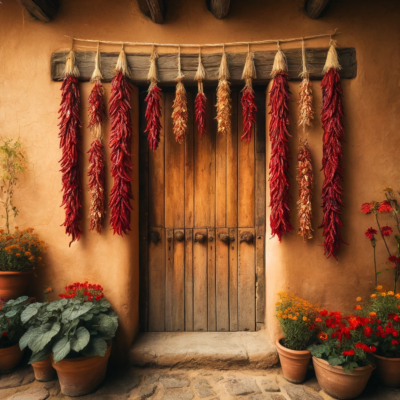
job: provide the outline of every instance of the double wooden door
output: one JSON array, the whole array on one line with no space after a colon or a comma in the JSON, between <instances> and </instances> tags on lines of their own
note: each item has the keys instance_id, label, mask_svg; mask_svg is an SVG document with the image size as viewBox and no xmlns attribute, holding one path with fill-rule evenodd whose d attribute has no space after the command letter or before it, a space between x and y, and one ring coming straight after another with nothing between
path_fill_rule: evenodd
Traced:
<instances>
[{"instance_id":1,"label":"double wooden door","mask_svg":"<svg viewBox=\"0 0 400 400\"><path fill-rule=\"evenodd\" d=\"M264 324L265 286L264 256L265 210L265 91L257 92L257 123L250 144L241 141L243 119L241 113L240 91L232 91L232 135L217 134L215 115L215 90L207 91L207 134L200 136L194 120L194 93L187 92L189 113L188 132L183 144L177 144L173 133L171 116L174 92L164 90L162 100L162 118L163 130L159 147L154 153L148 150L144 113L145 109L144 94L141 99L140 144L140 200L140 322L142 331L254 331Z\"/></svg>"}]
</instances>

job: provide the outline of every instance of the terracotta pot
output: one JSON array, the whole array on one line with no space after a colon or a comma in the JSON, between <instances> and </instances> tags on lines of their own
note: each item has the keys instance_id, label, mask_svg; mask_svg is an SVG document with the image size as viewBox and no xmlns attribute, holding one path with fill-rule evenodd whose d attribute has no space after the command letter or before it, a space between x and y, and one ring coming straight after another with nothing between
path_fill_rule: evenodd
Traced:
<instances>
[{"instance_id":1,"label":"terracotta pot","mask_svg":"<svg viewBox=\"0 0 400 400\"><path fill-rule=\"evenodd\" d=\"M341 366L330 366L328 362L320 358L313 357L313 363L317 379L319 384L324 391L331 396L338 399L352 399L358 397L365 388L374 368L370 365L362 367L355 368L351 374L345 372Z\"/></svg>"},{"instance_id":2,"label":"terracotta pot","mask_svg":"<svg viewBox=\"0 0 400 400\"><path fill-rule=\"evenodd\" d=\"M19 363L20 362L23 355L23 351L21 351L18 342L16 345L9 347L1 349L0 350L0 373L6 373L12 371Z\"/></svg>"},{"instance_id":3,"label":"terracotta pot","mask_svg":"<svg viewBox=\"0 0 400 400\"><path fill-rule=\"evenodd\" d=\"M11 299L15 299L26 294L27 287L33 271L20 272L10 271L0 271L0 298L4 298L6 302Z\"/></svg>"},{"instance_id":4,"label":"terracotta pot","mask_svg":"<svg viewBox=\"0 0 400 400\"><path fill-rule=\"evenodd\" d=\"M306 376L311 357L311 353L307 350L301 351L291 350L283 346L281 343L284 338L284 336L276 340L276 345L284 378L290 382L295 383L300 383L304 381Z\"/></svg>"},{"instance_id":5,"label":"terracotta pot","mask_svg":"<svg viewBox=\"0 0 400 400\"><path fill-rule=\"evenodd\" d=\"M109 345L104 357L97 356L91 357L82 357L62 360L56 363L52 360L52 366L57 372L61 388L62 394L73 397L86 395L96 390L104 379L106 373L107 363L110 355L111 345Z\"/></svg>"},{"instance_id":6,"label":"terracotta pot","mask_svg":"<svg viewBox=\"0 0 400 400\"><path fill-rule=\"evenodd\" d=\"M377 372L382 383L386 386L395 388L400 386L400 358L387 358L379 356L375 354L374 355Z\"/></svg>"},{"instance_id":7,"label":"terracotta pot","mask_svg":"<svg viewBox=\"0 0 400 400\"><path fill-rule=\"evenodd\" d=\"M37 362L31 364L33 368L35 377L36 380L42 382L46 382L54 380L56 377L56 372L52 365L51 357L50 357L45 360Z\"/></svg>"}]
</instances>

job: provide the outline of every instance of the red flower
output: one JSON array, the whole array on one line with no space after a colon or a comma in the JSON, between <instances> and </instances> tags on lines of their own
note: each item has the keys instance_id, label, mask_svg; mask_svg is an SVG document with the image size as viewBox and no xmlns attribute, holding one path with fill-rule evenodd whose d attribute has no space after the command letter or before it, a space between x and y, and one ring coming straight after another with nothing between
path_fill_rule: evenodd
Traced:
<instances>
[{"instance_id":1,"label":"red flower","mask_svg":"<svg viewBox=\"0 0 400 400\"><path fill-rule=\"evenodd\" d=\"M381 228L381 231L382 235L387 237L391 235L393 233L393 229L389 226L385 226Z\"/></svg>"},{"instance_id":2,"label":"red flower","mask_svg":"<svg viewBox=\"0 0 400 400\"><path fill-rule=\"evenodd\" d=\"M365 233L366 237L371 240L377 232L374 228L370 227L370 229L369 227Z\"/></svg>"},{"instance_id":3,"label":"red flower","mask_svg":"<svg viewBox=\"0 0 400 400\"><path fill-rule=\"evenodd\" d=\"M371 337L371 336L373 332L372 328L369 326L365 326L364 329L364 334L367 338Z\"/></svg>"},{"instance_id":4,"label":"red flower","mask_svg":"<svg viewBox=\"0 0 400 400\"><path fill-rule=\"evenodd\" d=\"M2 334L2 337L7 337L8 335L6 331L5 330Z\"/></svg>"},{"instance_id":5,"label":"red flower","mask_svg":"<svg viewBox=\"0 0 400 400\"><path fill-rule=\"evenodd\" d=\"M396 256L392 256L388 258L388 260L395 264L399 264L400 262L400 258Z\"/></svg>"},{"instance_id":6,"label":"red flower","mask_svg":"<svg viewBox=\"0 0 400 400\"><path fill-rule=\"evenodd\" d=\"M391 341L392 346L393 345L398 345L399 344L398 340L394 339Z\"/></svg>"},{"instance_id":7,"label":"red flower","mask_svg":"<svg viewBox=\"0 0 400 400\"><path fill-rule=\"evenodd\" d=\"M378 213L384 213L393 211L393 210L389 202L387 201L383 201L385 202L380 203L378 211L380 212Z\"/></svg>"},{"instance_id":8,"label":"red flower","mask_svg":"<svg viewBox=\"0 0 400 400\"><path fill-rule=\"evenodd\" d=\"M327 314L328 313L327 310L321 310L320 313L321 316L325 317Z\"/></svg>"},{"instance_id":9,"label":"red flower","mask_svg":"<svg viewBox=\"0 0 400 400\"><path fill-rule=\"evenodd\" d=\"M361 211L365 214L370 214L372 212L373 208L372 204L370 203L363 203L361 207Z\"/></svg>"},{"instance_id":10,"label":"red flower","mask_svg":"<svg viewBox=\"0 0 400 400\"><path fill-rule=\"evenodd\" d=\"M351 350L345 351L344 350L342 354L345 356L350 356L355 354L355 352L352 348Z\"/></svg>"},{"instance_id":11,"label":"red flower","mask_svg":"<svg viewBox=\"0 0 400 400\"><path fill-rule=\"evenodd\" d=\"M371 353L376 352L376 348L377 347L373 346L370 347L365 344L358 342L355 347L364 351L368 353Z\"/></svg>"}]
</instances>

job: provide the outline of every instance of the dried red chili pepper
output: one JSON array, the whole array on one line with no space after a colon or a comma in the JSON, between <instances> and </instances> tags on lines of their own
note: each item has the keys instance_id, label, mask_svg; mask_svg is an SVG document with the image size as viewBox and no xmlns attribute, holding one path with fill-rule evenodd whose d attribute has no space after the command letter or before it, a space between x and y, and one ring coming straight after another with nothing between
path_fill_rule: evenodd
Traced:
<instances>
[{"instance_id":1,"label":"dried red chili pepper","mask_svg":"<svg viewBox=\"0 0 400 400\"><path fill-rule=\"evenodd\" d=\"M161 107L160 103L161 87L160 89L155 82L154 85L150 85L148 94L145 99L147 103L146 112L145 117L147 121L147 124L145 132L148 132L148 141L150 149L154 152L157 148L160 140L161 130L161 124L160 120L161 116Z\"/></svg>"},{"instance_id":2,"label":"dried red chili pepper","mask_svg":"<svg viewBox=\"0 0 400 400\"><path fill-rule=\"evenodd\" d=\"M132 207L130 202L133 198L131 184L132 165L131 156L131 146L132 128L130 112L131 108L130 103L130 93L133 91L123 73L120 70L112 80L111 96L109 102L109 114L111 122L111 134L109 144L111 150L112 174L114 181L110 196L109 206L111 210L110 223L114 232L121 236L131 230L130 219Z\"/></svg>"},{"instance_id":3,"label":"dried red chili pepper","mask_svg":"<svg viewBox=\"0 0 400 400\"><path fill-rule=\"evenodd\" d=\"M269 113L271 117L269 128L270 129L271 155L269 166L270 178L270 205L271 209L270 222L272 237L277 235L280 242L283 235L290 233L293 229L289 215L289 202L291 198L289 191L289 158L288 137L291 137L286 127L289 123L289 110L288 106L289 98L288 74L285 72L278 72L275 75L270 93L270 103L271 109Z\"/></svg>"},{"instance_id":4,"label":"dried red chili pepper","mask_svg":"<svg viewBox=\"0 0 400 400\"><path fill-rule=\"evenodd\" d=\"M325 74L321 83L323 103L322 110L322 124L324 132L323 139L323 154L322 167L325 176L322 191L323 219L321 226L323 228L324 244L324 253L328 259L332 255L336 260L340 247L341 243L347 244L343 240L341 234L341 230L343 223L340 218L341 210L343 206L342 197L343 190L340 183L343 179L343 175L344 169L342 163L342 156L344 128L342 122L343 115L342 98L342 90L338 71L334 68L330 68Z\"/></svg>"},{"instance_id":5,"label":"dried red chili pepper","mask_svg":"<svg viewBox=\"0 0 400 400\"><path fill-rule=\"evenodd\" d=\"M63 198L61 206L65 208L65 220L63 224L67 235L71 236L71 243L79 240L82 232L80 225L81 218L80 209L82 206L82 189L80 179L80 170L78 160L78 150L80 122L80 97L78 80L74 75L78 76L79 72L75 73L71 72L66 74L61 87L62 96L59 114L60 123L59 124L60 130L59 135L62 152L62 157L60 161L62 176L62 184ZM74 53L72 51L67 58L67 66L69 62L70 71L76 70Z\"/></svg>"},{"instance_id":6,"label":"dried red chili pepper","mask_svg":"<svg viewBox=\"0 0 400 400\"><path fill-rule=\"evenodd\" d=\"M207 100L205 95L204 92L198 92L195 99L195 120L197 124L198 130L201 135L201 136L205 134L207 130L207 123L206 104Z\"/></svg>"},{"instance_id":7,"label":"dried red chili pepper","mask_svg":"<svg viewBox=\"0 0 400 400\"><path fill-rule=\"evenodd\" d=\"M90 225L89 229L101 233L102 229L102 224L105 217L105 166L102 139L102 125L105 120L104 90L100 80L97 79L89 96L89 104L88 108L89 114L89 123L88 127L92 132L94 139L88 152L89 156L89 166L88 173L89 181L88 185L91 198L89 213L90 221Z\"/></svg>"},{"instance_id":8,"label":"dried red chili pepper","mask_svg":"<svg viewBox=\"0 0 400 400\"><path fill-rule=\"evenodd\" d=\"M241 137L241 140L246 140L247 144L251 141L252 131L253 126L256 121L256 116L257 108L255 102L255 95L254 90L251 85L248 86L246 85L243 91L241 100L243 119L243 129L244 133Z\"/></svg>"}]
</instances>

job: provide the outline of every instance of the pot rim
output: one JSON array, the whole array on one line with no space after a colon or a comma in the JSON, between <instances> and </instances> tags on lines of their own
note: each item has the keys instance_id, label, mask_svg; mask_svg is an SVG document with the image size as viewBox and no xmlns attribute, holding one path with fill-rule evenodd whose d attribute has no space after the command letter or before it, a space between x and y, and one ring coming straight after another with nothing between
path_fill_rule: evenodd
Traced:
<instances>
[{"instance_id":1,"label":"pot rim","mask_svg":"<svg viewBox=\"0 0 400 400\"><path fill-rule=\"evenodd\" d=\"M277 349L281 349L286 352L293 354L300 355L305 355L303 356L309 355L311 354L309 350L294 350L287 348L280 343L281 340L285 338L285 336L282 336L276 339L276 345Z\"/></svg>"},{"instance_id":2,"label":"pot rim","mask_svg":"<svg viewBox=\"0 0 400 400\"><path fill-rule=\"evenodd\" d=\"M109 357L112 345L110 341L108 344L107 342L107 349L105 354L103 357L98 355L94 356L85 356L61 360L56 363L53 358L53 354L50 355L51 362L54 368L55 368L63 362L68 363L74 363L83 361L97 357L105 358Z\"/></svg>"},{"instance_id":3,"label":"pot rim","mask_svg":"<svg viewBox=\"0 0 400 400\"><path fill-rule=\"evenodd\" d=\"M41 361L34 362L30 364L33 367L37 367L49 365L51 366L52 364L52 359L50 355L49 357Z\"/></svg>"},{"instance_id":4,"label":"pot rim","mask_svg":"<svg viewBox=\"0 0 400 400\"><path fill-rule=\"evenodd\" d=\"M0 275L21 275L32 274L33 272L33 270L29 270L31 271L21 271L23 272L17 271L0 271Z\"/></svg>"},{"instance_id":5,"label":"pot rim","mask_svg":"<svg viewBox=\"0 0 400 400\"><path fill-rule=\"evenodd\" d=\"M3 355L13 353L16 347L18 347L19 352L20 351L24 351L22 350L21 350L19 346L19 342L15 343L17 344L8 347L2 348L0 350L0 356ZM13 349L13 351L7 352L7 350L10 350Z\"/></svg>"},{"instance_id":6,"label":"pot rim","mask_svg":"<svg viewBox=\"0 0 400 400\"><path fill-rule=\"evenodd\" d=\"M373 356L380 359L389 361L394 362L400 362L400 358L395 358L380 356L376 354L373 354Z\"/></svg>"},{"instance_id":7,"label":"pot rim","mask_svg":"<svg viewBox=\"0 0 400 400\"><path fill-rule=\"evenodd\" d=\"M315 361L316 363L320 364L321 367L327 370L332 370L336 373L346 375L350 375L344 371L342 366L331 366L326 360L312 356L313 362ZM374 370L376 367L373 366L369 364L369 365L354 368L354 372L362 373L368 370Z\"/></svg>"}]
</instances>

